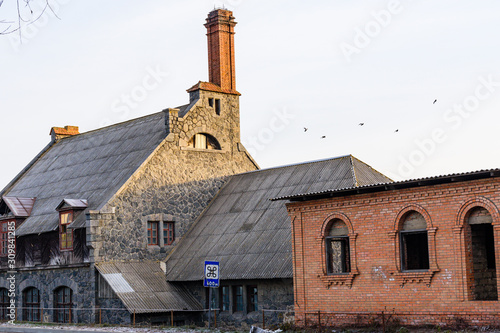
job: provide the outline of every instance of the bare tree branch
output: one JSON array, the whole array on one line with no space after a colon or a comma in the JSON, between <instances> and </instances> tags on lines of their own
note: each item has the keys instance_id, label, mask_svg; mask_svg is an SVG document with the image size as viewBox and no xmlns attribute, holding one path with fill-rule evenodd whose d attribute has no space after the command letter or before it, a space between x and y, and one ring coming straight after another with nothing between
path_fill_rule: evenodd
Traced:
<instances>
[{"instance_id":1,"label":"bare tree branch","mask_svg":"<svg viewBox=\"0 0 500 333\"><path fill-rule=\"evenodd\" d=\"M0 35L6 35L18 32L19 36L19 39L22 40L22 29L38 21L45 13L48 9L56 18L60 19L49 3L50 0L0 0L0 10L4 9L5 10L9 2L16 1L15 6L15 14L11 12L11 16L16 16L15 19L6 17L2 18L2 14L0 11ZM39 4L41 8L36 9L32 6L35 4ZM20 3L24 1L24 4ZM8 15L8 13L3 15Z\"/></svg>"}]
</instances>

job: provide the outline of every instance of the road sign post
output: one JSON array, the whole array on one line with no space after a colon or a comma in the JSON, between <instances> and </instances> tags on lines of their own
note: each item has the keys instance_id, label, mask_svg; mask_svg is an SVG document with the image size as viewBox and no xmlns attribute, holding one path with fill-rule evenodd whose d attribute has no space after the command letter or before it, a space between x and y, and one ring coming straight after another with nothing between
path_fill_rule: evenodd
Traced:
<instances>
[{"instance_id":1,"label":"road sign post","mask_svg":"<svg viewBox=\"0 0 500 333\"><path fill-rule=\"evenodd\" d=\"M211 318L212 293L212 288L219 288L219 262L213 261L205 261L204 278L204 287L209 287L209 309L208 328L210 328Z\"/></svg>"}]
</instances>

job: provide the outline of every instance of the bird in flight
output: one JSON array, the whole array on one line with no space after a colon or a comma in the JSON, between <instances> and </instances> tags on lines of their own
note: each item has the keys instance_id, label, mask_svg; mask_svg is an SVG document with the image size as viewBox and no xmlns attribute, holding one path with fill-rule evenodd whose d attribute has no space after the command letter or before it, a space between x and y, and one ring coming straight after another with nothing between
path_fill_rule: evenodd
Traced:
<instances>
[{"instance_id":1,"label":"bird in flight","mask_svg":"<svg viewBox=\"0 0 500 333\"><path fill-rule=\"evenodd\" d=\"M395 133L399 132L399 129L397 129L394 131Z\"/></svg>"},{"instance_id":2,"label":"bird in flight","mask_svg":"<svg viewBox=\"0 0 500 333\"><path fill-rule=\"evenodd\" d=\"M359 126L363 126L365 124L363 123L359 123Z\"/></svg>"},{"instance_id":3,"label":"bird in flight","mask_svg":"<svg viewBox=\"0 0 500 333\"><path fill-rule=\"evenodd\" d=\"M433 102L434 105L437 101L437 100L436 98Z\"/></svg>"},{"instance_id":4,"label":"bird in flight","mask_svg":"<svg viewBox=\"0 0 500 333\"><path fill-rule=\"evenodd\" d=\"M308 128L304 127L304 132L307 132Z\"/></svg>"},{"instance_id":5,"label":"bird in flight","mask_svg":"<svg viewBox=\"0 0 500 333\"><path fill-rule=\"evenodd\" d=\"M326 138L327 137L323 135L321 138L322 139Z\"/></svg>"}]
</instances>

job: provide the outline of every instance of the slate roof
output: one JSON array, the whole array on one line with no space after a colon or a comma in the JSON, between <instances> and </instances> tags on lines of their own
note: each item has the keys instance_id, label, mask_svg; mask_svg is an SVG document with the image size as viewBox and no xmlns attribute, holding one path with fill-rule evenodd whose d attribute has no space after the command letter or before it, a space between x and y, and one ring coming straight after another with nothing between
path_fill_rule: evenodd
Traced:
<instances>
[{"instance_id":1,"label":"slate roof","mask_svg":"<svg viewBox=\"0 0 500 333\"><path fill-rule=\"evenodd\" d=\"M87 200L89 209L96 210L101 208L131 176L166 137L165 117L163 111L151 115L126 122L62 139L56 142L39 155L35 161L11 184L1 194L7 197L36 198L31 214L17 230L17 236L42 233L56 230L59 222L57 207L64 199L71 198ZM84 226L84 214L80 215L74 223Z\"/></svg>"},{"instance_id":2,"label":"slate roof","mask_svg":"<svg viewBox=\"0 0 500 333\"><path fill-rule=\"evenodd\" d=\"M165 281L165 275L158 262L150 261L144 261L140 262L127 262L99 263L95 265L97 269L126 307L132 313L151 313L166 312L172 310L183 310L198 311L203 309L199 302L183 287L169 283Z\"/></svg>"},{"instance_id":3,"label":"slate roof","mask_svg":"<svg viewBox=\"0 0 500 333\"><path fill-rule=\"evenodd\" d=\"M221 280L292 278L291 223L284 204L269 199L293 194L367 185L375 183L390 182L391 180L364 163L349 155L331 159L250 172L233 176L220 192L167 259L166 264L167 281L194 281L203 279L203 265L205 260L220 261L220 276Z\"/></svg>"}]
</instances>

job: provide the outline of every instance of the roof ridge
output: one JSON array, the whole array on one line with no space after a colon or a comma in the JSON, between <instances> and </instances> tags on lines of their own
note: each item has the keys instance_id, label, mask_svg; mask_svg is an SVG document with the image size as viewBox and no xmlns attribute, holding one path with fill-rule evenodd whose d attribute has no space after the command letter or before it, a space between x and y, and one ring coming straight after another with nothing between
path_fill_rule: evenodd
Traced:
<instances>
[{"instance_id":1,"label":"roof ridge","mask_svg":"<svg viewBox=\"0 0 500 333\"><path fill-rule=\"evenodd\" d=\"M361 163L369 168L370 168L370 170L388 179L392 182L394 182L394 180L382 173L376 169L374 168L370 165L362 161L354 156L351 155L351 158L356 161L360 163Z\"/></svg>"},{"instance_id":2,"label":"roof ridge","mask_svg":"<svg viewBox=\"0 0 500 333\"><path fill-rule=\"evenodd\" d=\"M299 162L280 166L274 166L272 167L255 170L249 171L235 175L233 176L236 176L254 173L256 172L260 172L274 170L284 168L295 167L295 166L312 164L341 159L344 158L351 156L352 155L341 155L343 156L338 156L334 157L315 160L303 162Z\"/></svg>"}]
</instances>

